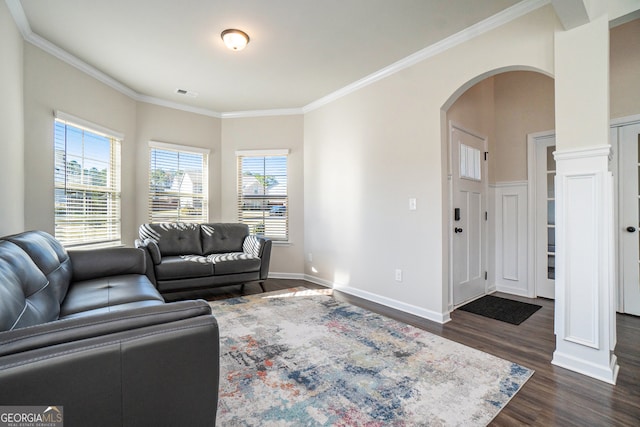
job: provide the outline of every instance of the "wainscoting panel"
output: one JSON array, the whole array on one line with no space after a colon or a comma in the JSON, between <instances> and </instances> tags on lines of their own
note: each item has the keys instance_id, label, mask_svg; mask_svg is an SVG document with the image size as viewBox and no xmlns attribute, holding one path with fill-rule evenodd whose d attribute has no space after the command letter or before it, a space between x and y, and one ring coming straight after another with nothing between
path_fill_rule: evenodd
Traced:
<instances>
[{"instance_id":1,"label":"wainscoting panel","mask_svg":"<svg viewBox=\"0 0 640 427\"><path fill-rule=\"evenodd\" d=\"M608 162L611 151L609 144L590 148L555 152L556 168L556 281L555 320L556 348L552 360L552 364L603 380L611 384L615 384L619 369L614 351L616 340L614 217L613 212L613 175L608 169Z\"/></svg>"},{"instance_id":2,"label":"wainscoting panel","mask_svg":"<svg viewBox=\"0 0 640 427\"><path fill-rule=\"evenodd\" d=\"M564 222L564 233L565 241L571 244L570 250L564 252L564 266L566 273L572 280L564 280L565 300L570 301L565 310L564 323L566 340L594 348L600 348L598 298L600 274L599 263L583 261L598 259L598 250L602 245L602 238L599 234L599 207L603 204L601 188L604 174L600 172L594 173L568 174L561 176L560 184L564 199L562 215L566 218Z\"/></svg>"},{"instance_id":3,"label":"wainscoting panel","mask_svg":"<svg viewBox=\"0 0 640 427\"><path fill-rule=\"evenodd\" d=\"M526 181L502 182L494 184L495 192L495 280L496 290L507 293L525 296L529 295L527 267L527 252L528 248L527 239L528 186Z\"/></svg>"}]
</instances>

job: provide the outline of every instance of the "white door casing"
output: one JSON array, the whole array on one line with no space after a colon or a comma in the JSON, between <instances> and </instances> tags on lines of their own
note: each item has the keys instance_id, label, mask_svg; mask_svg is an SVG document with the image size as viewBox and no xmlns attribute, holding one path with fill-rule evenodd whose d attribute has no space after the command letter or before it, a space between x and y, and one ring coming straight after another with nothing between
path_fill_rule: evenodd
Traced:
<instances>
[{"instance_id":1,"label":"white door casing","mask_svg":"<svg viewBox=\"0 0 640 427\"><path fill-rule=\"evenodd\" d=\"M618 311L629 314L640 315L640 217L639 207L640 199L639 177L640 159L640 122L612 128L611 137L616 138L618 149L618 202L619 210L618 214L619 268L618 278L620 282L618 287L619 297Z\"/></svg>"},{"instance_id":2,"label":"white door casing","mask_svg":"<svg viewBox=\"0 0 640 427\"><path fill-rule=\"evenodd\" d=\"M640 316L640 160L640 115L611 120L610 142L615 155L610 160L610 167L615 177L615 183L616 235L618 254L617 271L618 285L617 311ZM529 225L529 242L530 246L529 267L529 280L530 286L537 296L547 297L545 289L549 290L547 272L547 249L548 240L546 220L548 213L548 197L547 193L548 183L544 183L550 171L546 166L544 150L547 146L555 144L555 131L548 131L529 135L528 155L529 159L530 213L533 219ZM633 227L637 230L633 232L627 231L627 227Z\"/></svg>"},{"instance_id":3,"label":"white door casing","mask_svg":"<svg viewBox=\"0 0 640 427\"><path fill-rule=\"evenodd\" d=\"M452 196L450 241L452 250L450 259L451 267L453 305L456 306L485 294L486 292L487 235L486 206L487 193L486 138L480 137L456 125L450 124L450 146L452 181Z\"/></svg>"},{"instance_id":4,"label":"white door casing","mask_svg":"<svg viewBox=\"0 0 640 427\"><path fill-rule=\"evenodd\" d=\"M535 190L536 204L535 227L535 282L536 296L554 299L555 294L555 162L553 155L555 148L555 134L540 135L534 139L535 145L535 169L536 175Z\"/></svg>"}]
</instances>

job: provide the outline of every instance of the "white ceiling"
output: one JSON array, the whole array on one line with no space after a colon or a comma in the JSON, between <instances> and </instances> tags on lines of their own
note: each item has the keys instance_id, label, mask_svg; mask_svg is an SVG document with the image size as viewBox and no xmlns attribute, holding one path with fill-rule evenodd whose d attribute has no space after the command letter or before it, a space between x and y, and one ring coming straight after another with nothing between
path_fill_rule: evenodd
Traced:
<instances>
[{"instance_id":1,"label":"white ceiling","mask_svg":"<svg viewBox=\"0 0 640 427\"><path fill-rule=\"evenodd\" d=\"M515 0L174 0L7 0L13 13L22 6L26 20L21 24L35 34L120 83L141 96L220 113L227 112L301 108L488 18L520 2ZM251 40L245 51L229 51L220 40L220 33L226 28L237 28L249 33ZM175 94L177 88L198 93L196 98Z\"/></svg>"}]
</instances>

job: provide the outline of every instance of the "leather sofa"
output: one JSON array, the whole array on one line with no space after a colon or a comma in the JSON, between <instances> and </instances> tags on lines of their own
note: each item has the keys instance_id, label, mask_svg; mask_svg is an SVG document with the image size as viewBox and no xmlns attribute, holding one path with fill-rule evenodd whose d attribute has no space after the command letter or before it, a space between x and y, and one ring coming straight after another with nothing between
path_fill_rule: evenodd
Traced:
<instances>
[{"instance_id":1,"label":"leather sofa","mask_svg":"<svg viewBox=\"0 0 640 427\"><path fill-rule=\"evenodd\" d=\"M0 405L40 405L62 406L66 426L215 425L219 375L219 333L217 324L206 301L197 300L167 303L147 277L144 251L133 248L115 248L68 252L49 234L38 230L0 238Z\"/></svg>"},{"instance_id":2,"label":"leather sofa","mask_svg":"<svg viewBox=\"0 0 640 427\"><path fill-rule=\"evenodd\" d=\"M136 242L136 246L147 250L149 265L147 274L162 294L173 292L232 285L256 281L262 286L268 275L272 243L270 239L249 234L248 225L237 223L214 223L200 224L178 223L152 223L139 226L139 238Z\"/></svg>"}]
</instances>

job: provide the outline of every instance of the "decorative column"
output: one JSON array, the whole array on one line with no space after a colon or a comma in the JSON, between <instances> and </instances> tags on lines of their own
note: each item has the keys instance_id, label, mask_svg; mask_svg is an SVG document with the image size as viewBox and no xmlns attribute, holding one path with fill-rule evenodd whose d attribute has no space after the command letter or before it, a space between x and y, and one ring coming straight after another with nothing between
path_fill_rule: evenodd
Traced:
<instances>
[{"instance_id":1,"label":"decorative column","mask_svg":"<svg viewBox=\"0 0 640 427\"><path fill-rule=\"evenodd\" d=\"M610 153L609 136L609 33L607 14L570 30L556 32L555 45L556 169L556 284L555 323L556 347L551 363L614 384L619 368L613 351L616 342L615 323L615 261L613 207L613 178L607 164Z\"/></svg>"}]
</instances>

